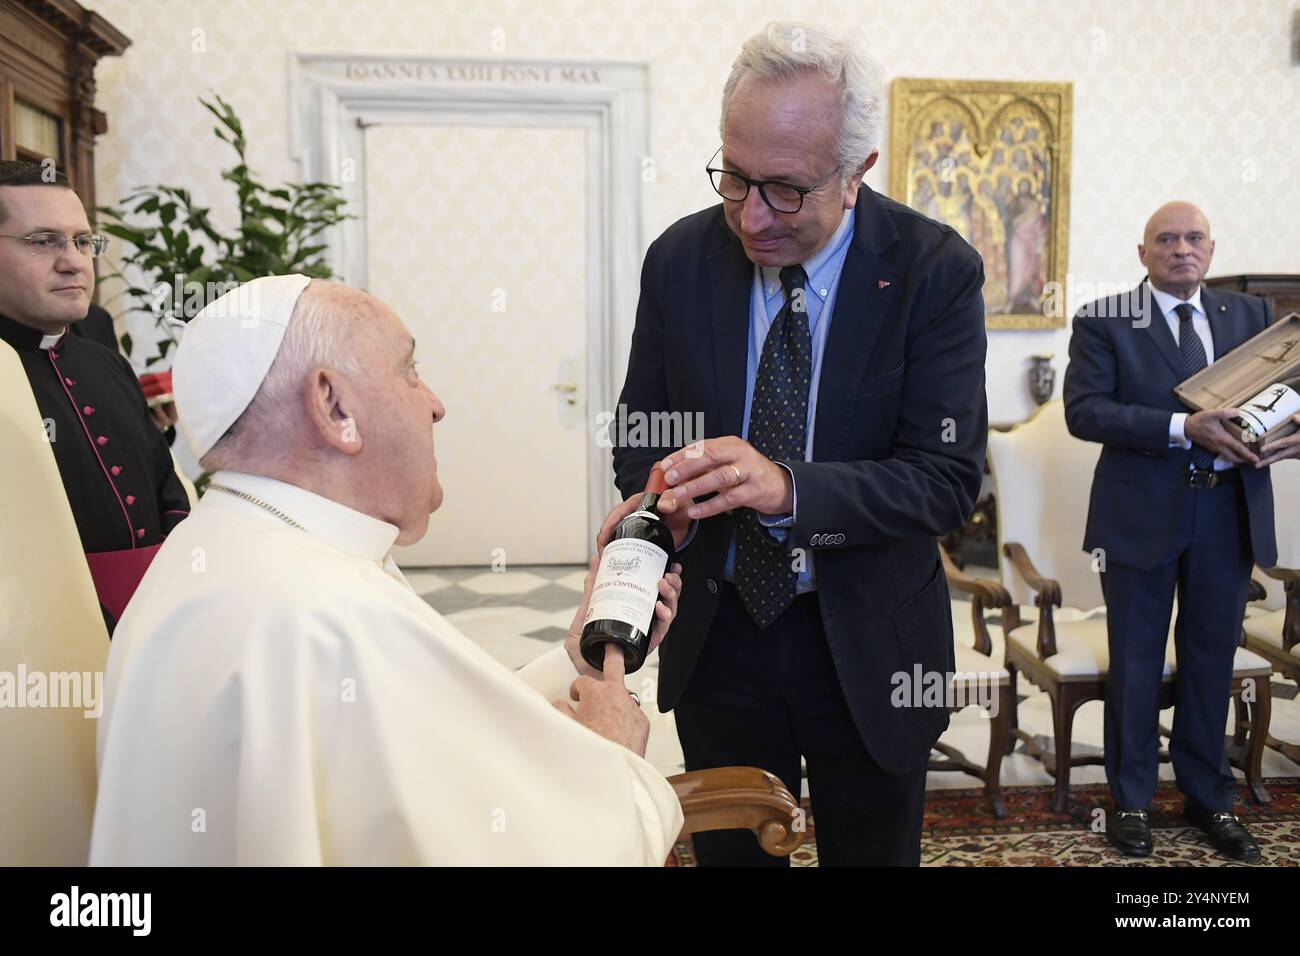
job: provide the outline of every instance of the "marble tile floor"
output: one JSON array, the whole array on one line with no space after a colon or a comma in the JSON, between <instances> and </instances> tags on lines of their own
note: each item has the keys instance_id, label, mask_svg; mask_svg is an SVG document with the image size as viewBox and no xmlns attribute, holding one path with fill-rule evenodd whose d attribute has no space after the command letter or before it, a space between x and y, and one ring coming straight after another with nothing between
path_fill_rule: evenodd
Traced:
<instances>
[{"instance_id":1,"label":"marble tile floor","mask_svg":"<svg viewBox=\"0 0 1300 956\"><path fill-rule=\"evenodd\" d=\"M582 594L585 568L573 566L528 566L496 572L484 567L403 570L414 589L434 608L505 665L515 670L563 640ZM657 672L657 654L628 683L640 696L652 726L646 757L667 776L683 771L683 763L672 714L660 714L653 701ZM942 741L963 751L976 764L984 763L988 744L988 721L979 707L969 707L954 715ZM1300 708L1296 685L1275 675L1272 685L1273 704L1270 731L1275 737L1300 742ZM1052 727L1048 696L1022 678L1020 685L1019 717L1021 728L1050 740ZM1002 760L1001 777L1004 786L1052 783L1051 778L1038 761L1024 753L1020 745ZM1075 753L1102 750L1103 703L1090 701L1077 711L1074 727ZM1263 776L1300 776L1300 767L1272 749L1264 751ZM929 773L928 789L979 786L979 780L959 772ZM972 644L972 626L967 603L954 599L954 623L957 641ZM1103 766L1083 766L1072 770L1071 784L1105 783ZM995 660L1002 661L1001 628L991 625ZM1174 779L1171 764L1160 764L1159 779ZM994 576L989 569L970 568L971 574ZM1172 712L1164 711L1161 722L1167 727ZM801 790L807 795L806 779Z\"/></svg>"}]
</instances>

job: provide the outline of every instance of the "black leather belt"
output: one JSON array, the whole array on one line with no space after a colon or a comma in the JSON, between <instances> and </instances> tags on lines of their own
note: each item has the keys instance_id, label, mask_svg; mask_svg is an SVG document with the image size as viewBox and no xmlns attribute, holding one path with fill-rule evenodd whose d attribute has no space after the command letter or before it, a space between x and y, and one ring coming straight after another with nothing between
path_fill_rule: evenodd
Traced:
<instances>
[{"instance_id":1,"label":"black leather belt","mask_svg":"<svg viewBox=\"0 0 1300 956\"><path fill-rule=\"evenodd\" d=\"M1213 488L1234 481L1240 481L1239 471L1235 468L1216 471L1210 469L1192 469L1189 473L1189 488Z\"/></svg>"}]
</instances>

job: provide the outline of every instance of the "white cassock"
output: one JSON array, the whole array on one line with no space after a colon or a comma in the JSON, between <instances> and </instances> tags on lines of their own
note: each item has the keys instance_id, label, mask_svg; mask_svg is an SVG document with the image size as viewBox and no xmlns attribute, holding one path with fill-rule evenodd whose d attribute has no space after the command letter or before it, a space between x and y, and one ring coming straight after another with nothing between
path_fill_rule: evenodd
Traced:
<instances>
[{"instance_id":1,"label":"white cassock","mask_svg":"<svg viewBox=\"0 0 1300 956\"><path fill-rule=\"evenodd\" d=\"M552 709L578 675L562 646L515 673L501 665L428 606L409 586L389 556L398 528L293 486L262 477L220 472L212 482L245 492L283 512L306 530L297 530L252 502L210 489L191 515L169 535L118 625L110 650L98 744L99 785L90 857L91 865L662 865L683 823L673 787L650 763Z\"/></svg>"}]
</instances>

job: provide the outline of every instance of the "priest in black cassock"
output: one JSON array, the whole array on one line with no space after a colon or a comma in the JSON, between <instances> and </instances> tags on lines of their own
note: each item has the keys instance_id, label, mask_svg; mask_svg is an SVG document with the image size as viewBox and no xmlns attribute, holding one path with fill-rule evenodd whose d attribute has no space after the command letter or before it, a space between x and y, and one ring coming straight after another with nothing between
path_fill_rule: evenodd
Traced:
<instances>
[{"instance_id":1,"label":"priest in black cassock","mask_svg":"<svg viewBox=\"0 0 1300 956\"><path fill-rule=\"evenodd\" d=\"M92 234L83 204L64 179L47 183L42 165L0 160L0 338L18 353L44 422L110 634L165 535L190 512L187 494L176 473L168 446L151 416L133 369L119 353L87 337L68 334L69 327L87 316L95 281L94 260L107 241Z\"/></svg>"}]
</instances>

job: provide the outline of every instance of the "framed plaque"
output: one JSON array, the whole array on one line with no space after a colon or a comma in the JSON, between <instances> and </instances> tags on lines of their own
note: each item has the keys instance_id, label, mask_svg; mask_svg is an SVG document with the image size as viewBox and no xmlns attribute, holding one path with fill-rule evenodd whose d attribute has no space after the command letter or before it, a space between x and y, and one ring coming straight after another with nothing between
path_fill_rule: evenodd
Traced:
<instances>
[{"instance_id":1,"label":"framed plaque","mask_svg":"<svg viewBox=\"0 0 1300 956\"><path fill-rule=\"evenodd\" d=\"M1175 387L1175 395L1185 404L1194 410L1240 407L1276 383L1283 383L1300 377L1300 313L1291 313L1240 345L1213 363ZM1284 422L1268 430L1264 437L1266 441L1288 434L1295 429L1293 424Z\"/></svg>"}]
</instances>

